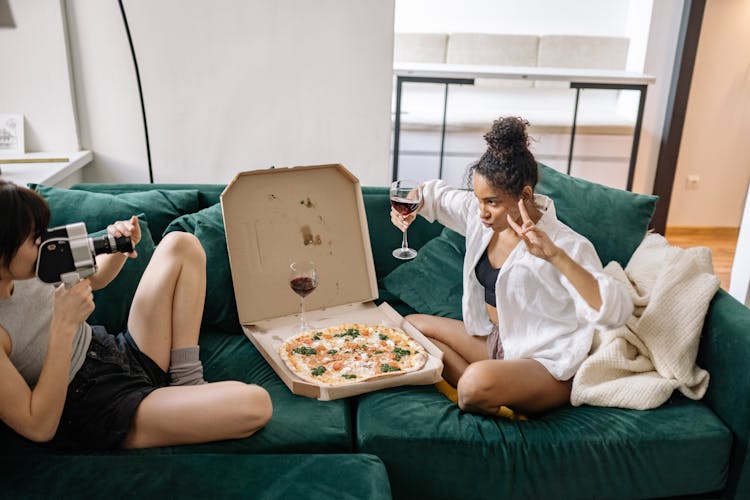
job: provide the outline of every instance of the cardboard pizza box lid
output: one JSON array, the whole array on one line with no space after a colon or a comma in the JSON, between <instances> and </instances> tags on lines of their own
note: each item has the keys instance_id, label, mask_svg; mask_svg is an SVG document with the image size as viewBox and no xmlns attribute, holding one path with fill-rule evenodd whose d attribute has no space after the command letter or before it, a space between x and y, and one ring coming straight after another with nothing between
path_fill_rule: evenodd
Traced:
<instances>
[{"instance_id":1,"label":"cardboard pizza box lid","mask_svg":"<svg viewBox=\"0 0 750 500\"><path fill-rule=\"evenodd\" d=\"M331 164L257 170L238 173L221 194L221 201L230 263L240 322L244 325L299 313L300 297L289 286L290 264L296 260L312 260L317 264L318 288L304 299L307 311L353 303L372 301L377 298L377 284L361 189L358 179L340 164Z\"/></svg>"}]
</instances>

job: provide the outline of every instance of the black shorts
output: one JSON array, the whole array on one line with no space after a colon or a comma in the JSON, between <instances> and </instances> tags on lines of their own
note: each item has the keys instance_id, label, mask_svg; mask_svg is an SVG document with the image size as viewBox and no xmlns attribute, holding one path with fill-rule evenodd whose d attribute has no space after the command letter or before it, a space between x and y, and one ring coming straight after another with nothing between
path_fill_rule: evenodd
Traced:
<instances>
[{"instance_id":1,"label":"black shorts","mask_svg":"<svg viewBox=\"0 0 750 500\"><path fill-rule=\"evenodd\" d=\"M120 447L130 428L133 417L138 406L145 397L157 388L168 386L170 381L169 376L154 361L141 351L127 330L116 335L109 334L102 326L92 326L92 339L84 363L69 385L63 412L57 432L50 444L56 448L79 451L102 450Z\"/></svg>"}]
</instances>

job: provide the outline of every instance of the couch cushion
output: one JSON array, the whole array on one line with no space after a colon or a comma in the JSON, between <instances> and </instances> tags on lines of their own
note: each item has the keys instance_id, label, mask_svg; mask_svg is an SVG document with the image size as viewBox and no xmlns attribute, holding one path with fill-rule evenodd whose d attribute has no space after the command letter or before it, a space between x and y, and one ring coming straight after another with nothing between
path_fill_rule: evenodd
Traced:
<instances>
[{"instance_id":1,"label":"couch cushion","mask_svg":"<svg viewBox=\"0 0 750 500\"><path fill-rule=\"evenodd\" d=\"M539 42L538 66L543 67L625 70L626 66L630 39L626 37L567 35L556 35L550 34L541 36ZM569 83L560 81L536 81L535 86L540 87L569 87Z\"/></svg>"},{"instance_id":2,"label":"couch cushion","mask_svg":"<svg viewBox=\"0 0 750 500\"><path fill-rule=\"evenodd\" d=\"M393 58L394 62L440 63L444 63L446 55L446 45L448 37L448 33L394 33L394 51Z\"/></svg>"},{"instance_id":3,"label":"couch cushion","mask_svg":"<svg viewBox=\"0 0 750 500\"><path fill-rule=\"evenodd\" d=\"M465 245L465 237L445 227L439 236L429 241L420 249L416 258L401 265L382 280L386 290L415 310L421 313L458 319L462 319L461 301L462 297L462 274Z\"/></svg>"},{"instance_id":4,"label":"couch cushion","mask_svg":"<svg viewBox=\"0 0 750 500\"><path fill-rule=\"evenodd\" d=\"M175 190L150 190L116 195L69 189L64 189L48 186L37 185L36 190L47 200L51 210L51 225L56 226L81 221L85 223L89 231L98 231L115 221L127 219L138 213L144 213L149 222L154 241L158 243L164 230L173 219L181 215L197 211L199 206L198 191L189 189Z\"/></svg>"},{"instance_id":5,"label":"couch cushion","mask_svg":"<svg viewBox=\"0 0 750 500\"><path fill-rule=\"evenodd\" d=\"M465 413L430 386L390 389L360 396L356 414L358 451L378 455L385 463L396 498L650 498L720 491L725 483L732 436L717 416L702 403L679 397L658 409L645 411L587 407L566 407L522 422Z\"/></svg>"},{"instance_id":6,"label":"couch cushion","mask_svg":"<svg viewBox=\"0 0 750 500\"><path fill-rule=\"evenodd\" d=\"M524 66L533 67L537 66L537 60L539 37L535 35L484 33L451 33L448 40L446 52L446 63L453 64L503 66ZM478 78L475 82L476 86L499 87L532 87L532 81L519 79L489 79Z\"/></svg>"},{"instance_id":7,"label":"couch cushion","mask_svg":"<svg viewBox=\"0 0 750 500\"><path fill-rule=\"evenodd\" d=\"M93 183L81 183L70 187L74 190L78 190L103 193L116 195L125 193L138 192L150 190L198 190L199 204L200 209L209 207L219 202L221 194L227 185L223 184L195 184L161 183L150 184L140 183L123 183L115 184Z\"/></svg>"},{"instance_id":8,"label":"couch cushion","mask_svg":"<svg viewBox=\"0 0 750 500\"><path fill-rule=\"evenodd\" d=\"M352 451L353 445L353 427L350 400L320 401L292 394L251 342L243 335L202 331L200 339L201 355L206 381L237 380L260 385L268 391L273 403L273 416L264 429L247 439L200 445L179 447L179 451L258 453L331 453Z\"/></svg>"},{"instance_id":9,"label":"couch cushion","mask_svg":"<svg viewBox=\"0 0 750 500\"><path fill-rule=\"evenodd\" d=\"M94 300L96 307L94 311L87 320L89 324L104 326L111 333L117 333L125 329L131 304L141 278L155 250L155 245L147 221L143 219L142 213L139 217L141 232L141 239L136 248L138 255L136 259L128 258L122 269L112 282L104 288L94 292ZM106 228L89 236L95 237L106 234Z\"/></svg>"},{"instance_id":10,"label":"couch cushion","mask_svg":"<svg viewBox=\"0 0 750 500\"><path fill-rule=\"evenodd\" d=\"M398 312L402 316L406 316L417 312L416 310L404 302L399 298L384 288L380 287L378 290L378 298L374 301L376 305L386 302Z\"/></svg>"},{"instance_id":11,"label":"couch cushion","mask_svg":"<svg viewBox=\"0 0 750 500\"><path fill-rule=\"evenodd\" d=\"M747 396L750 392L750 376L747 368L750 357L750 309L734 298L723 289L719 289L712 300L706 317L701 335L697 364L710 372L710 382L704 399L734 433L735 440L727 490L735 498L750 498L750 407Z\"/></svg>"},{"instance_id":12,"label":"couch cushion","mask_svg":"<svg viewBox=\"0 0 750 500\"><path fill-rule=\"evenodd\" d=\"M323 499L340 498L386 500L391 498L389 482L384 465L376 456L361 454L334 454L226 455L205 454L164 457L150 456L133 457L113 455L101 456L26 457L22 459L0 459L4 472L3 495L8 498L202 498Z\"/></svg>"},{"instance_id":13,"label":"couch cushion","mask_svg":"<svg viewBox=\"0 0 750 500\"><path fill-rule=\"evenodd\" d=\"M206 277L207 281L206 294L202 324L202 328L216 329L233 333L242 333L241 327L238 315L227 248L225 231L221 204L216 204L193 214L186 214L172 221L166 229L164 234L174 231L182 231L194 234L200 241L206 254L207 262Z\"/></svg>"},{"instance_id":14,"label":"couch cushion","mask_svg":"<svg viewBox=\"0 0 750 500\"><path fill-rule=\"evenodd\" d=\"M348 399L329 401L320 401L292 394L252 344L245 336L203 330L200 339L200 355L204 368L204 376L207 381L237 380L262 386L269 392L273 403L273 416L265 427L249 438L208 443L127 451L121 453L136 455L165 455L203 453L345 453L353 450L352 401ZM13 455L37 455L54 453L46 448L24 439L0 422L0 455L4 455L3 450L12 450Z\"/></svg>"},{"instance_id":15,"label":"couch cushion","mask_svg":"<svg viewBox=\"0 0 750 500\"><path fill-rule=\"evenodd\" d=\"M570 176L539 163L539 181L535 190L553 199L560 220L591 241L604 265L614 260L625 267L633 253L645 236L655 208L657 196L639 194L609 187Z\"/></svg>"},{"instance_id":16,"label":"couch cushion","mask_svg":"<svg viewBox=\"0 0 750 500\"><path fill-rule=\"evenodd\" d=\"M389 188L364 186L362 189L366 212L371 244L375 261L376 274L379 279L385 276L392 270L404 262L391 257L391 251L401 245L401 232L391 224L389 215L390 209ZM199 190L199 209L207 208L219 202L220 194L226 186L217 184L78 184L70 189L97 193L118 194L136 193L154 189L167 191L179 188ZM442 225L436 223L431 224L420 218L412 226L413 237L409 239L410 246L419 249L424 243L441 233ZM162 234L157 234L153 224L151 228L155 238L160 238ZM184 213L191 213L197 210Z\"/></svg>"}]
</instances>

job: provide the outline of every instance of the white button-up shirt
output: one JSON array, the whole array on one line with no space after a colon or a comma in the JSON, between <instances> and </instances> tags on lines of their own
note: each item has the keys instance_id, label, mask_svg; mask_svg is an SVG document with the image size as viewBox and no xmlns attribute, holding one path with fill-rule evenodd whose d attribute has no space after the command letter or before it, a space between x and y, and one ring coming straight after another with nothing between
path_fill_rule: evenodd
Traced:
<instances>
[{"instance_id":1,"label":"white button-up shirt","mask_svg":"<svg viewBox=\"0 0 750 500\"><path fill-rule=\"evenodd\" d=\"M495 287L499 323L498 327L505 359L533 359L538 361L558 380L569 380L589 353L595 329L609 329L623 325L633 311L633 304L626 287L605 273L596 251L590 242L557 219L553 201L544 195L534 195L534 202L543 214L536 225L574 260L594 276L598 283L602 304L598 311L588 304L569 281L550 263L529 253L524 242L520 241L508 256L499 273ZM475 275L475 267L492 238L493 230L481 224L478 201L473 192L454 188L439 179L423 184L424 204L419 214L431 222L435 220L466 237L466 251L463 268L462 312L466 330L476 336L487 336L493 328L484 301L484 290Z\"/></svg>"}]
</instances>

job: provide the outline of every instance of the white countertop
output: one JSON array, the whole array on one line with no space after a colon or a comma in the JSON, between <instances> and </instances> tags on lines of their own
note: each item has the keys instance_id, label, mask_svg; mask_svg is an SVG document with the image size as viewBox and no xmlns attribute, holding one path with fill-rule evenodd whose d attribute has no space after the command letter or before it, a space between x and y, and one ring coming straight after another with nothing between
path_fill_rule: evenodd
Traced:
<instances>
[{"instance_id":1,"label":"white countertop","mask_svg":"<svg viewBox=\"0 0 750 500\"><path fill-rule=\"evenodd\" d=\"M395 76L406 77L447 78L482 78L561 81L585 83L620 84L627 85L643 85L655 83L655 76L627 71L545 67L507 66L475 65L432 63L400 63L394 63L393 71Z\"/></svg>"},{"instance_id":2,"label":"white countertop","mask_svg":"<svg viewBox=\"0 0 750 500\"><path fill-rule=\"evenodd\" d=\"M29 183L52 185L58 184L65 179L78 171L93 160L93 155L91 151L77 151L79 152L47 153L0 154L0 178L14 182L18 185L25 186ZM18 160L18 163L3 163L9 160Z\"/></svg>"}]
</instances>

